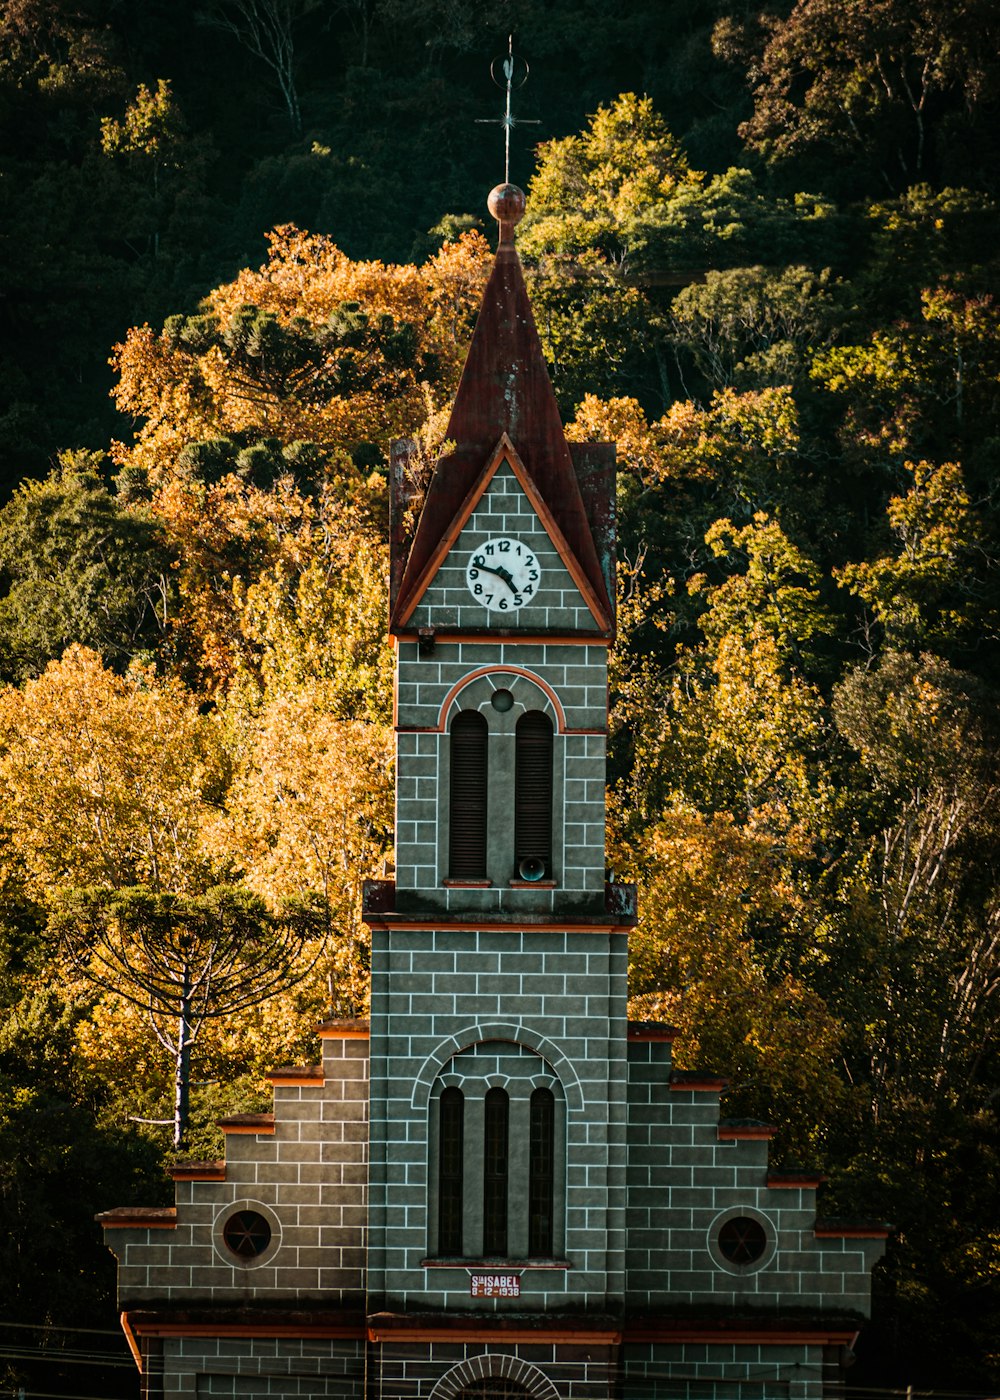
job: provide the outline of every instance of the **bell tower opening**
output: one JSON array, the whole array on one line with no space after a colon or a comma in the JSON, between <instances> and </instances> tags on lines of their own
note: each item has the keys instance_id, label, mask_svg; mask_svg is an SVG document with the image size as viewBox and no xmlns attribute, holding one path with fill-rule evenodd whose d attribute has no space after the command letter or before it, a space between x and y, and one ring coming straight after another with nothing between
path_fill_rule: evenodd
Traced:
<instances>
[{"instance_id":1,"label":"bell tower opening","mask_svg":"<svg viewBox=\"0 0 1000 1400\"><path fill-rule=\"evenodd\" d=\"M450 741L450 791L449 874L452 879L485 880L487 869L488 752L488 728L486 719L477 711L460 711L452 721Z\"/></svg>"},{"instance_id":2,"label":"bell tower opening","mask_svg":"<svg viewBox=\"0 0 1000 1400\"><path fill-rule=\"evenodd\" d=\"M551 879L552 871L553 763L553 726L549 717L541 711L528 711L518 720L515 731L514 834L515 856L515 871L518 877L525 880Z\"/></svg>"}]
</instances>

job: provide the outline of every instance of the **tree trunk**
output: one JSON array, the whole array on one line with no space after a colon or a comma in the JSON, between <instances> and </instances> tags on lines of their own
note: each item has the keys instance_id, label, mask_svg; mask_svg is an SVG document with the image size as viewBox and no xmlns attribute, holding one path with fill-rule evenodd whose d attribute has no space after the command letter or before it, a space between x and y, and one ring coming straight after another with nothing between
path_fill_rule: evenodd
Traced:
<instances>
[{"instance_id":1,"label":"tree trunk","mask_svg":"<svg viewBox=\"0 0 1000 1400\"><path fill-rule=\"evenodd\" d=\"M190 1089L190 1059L191 1049L190 1026L190 972L185 963L183 978L181 1004L178 1020L175 1066L174 1123L173 1145L176 1151L182 1147L188 1128Z\"/></svg>"}]
</instances>

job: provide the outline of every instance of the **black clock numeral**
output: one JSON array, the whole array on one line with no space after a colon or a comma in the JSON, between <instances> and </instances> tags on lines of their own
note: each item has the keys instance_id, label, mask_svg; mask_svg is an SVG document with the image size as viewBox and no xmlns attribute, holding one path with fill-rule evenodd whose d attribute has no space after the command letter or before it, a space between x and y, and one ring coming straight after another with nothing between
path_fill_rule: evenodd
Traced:
<instances>
[{"instance_id":1,"label":"black clock numeral","mask_svg":"<svg viewBox=\"0 0 1000 1400\"><path fill-rule=\"evenodd\" d=\"M498 608L501 610L506 610L508 607L508 600L505 598L501 598L498 604Z\"/></svg>"},{"instance_id":2,"label":"black clock numeral","mask_svg":"<svg viewBox=\"0 0 1000 1400\"><path fill-rule=\"evenodd\" d=\"M491 542L485 546L485 553L492 556L495 551L495 545Z\"/></svg>"},{"instance_id":3,"label":"black clock numeral","mask_svg":"<svg viewBox=\"0 0 1000 1400\"><path fill-rule=\"evenodd\" d=\"M510 541L506 539L501 539L498 543L498 549L501 554L510 552Z\"/></svg>"},{"instance_id":4,"label":"black clock numeral","mask_svg":"<svg viewBox=\"0 0 1000 1400\"><path fill-rule=\"evenodd\" d=\"M473 591L476 596L481 596L483 593L483 585L480 583L476 583Z\"/></svg>"},{"instance_id":5,"label":"black clock numeral","mask_svg":"<svg viewBox=\"0 0 1000 1400\"><path fill-rule=\"evenodd\" d=\"M522 606L523 600L521 593L516 593L513 599L514 606L518 608Z\"/></svg>"},{"instance_id":6,"label":"black clock numeral","mask_svg":"<svg viewBox=\"0 0 1000 1400\"><path fill-rule=\"evenodd\" d=\"M485 564L485 559L482 554L477 554L473 560L473 564L478 567L483 567Z\"/></svg>"},{"instance_id":7,"label":"black clock numeral","mask_svg":"<svg viewBox=\"0 0 1000 1400\"><path fill-rule=\"evenodd\" d=\"M468 577L471 581L475 581L479 575L479 570L471 566L468 572Z\"/></svg>"},{"instance_id":8,"label":"black clock numeral","mask_svg":"<svg viewBox=\"0 0 1000 1400\"><path fill-rule=\"evenodd\" d=\"M534 589L533 585L529 583L523 587L521 591L525 596L534 594Z\"/></svg>"},{"instance_id":9,"label":"black clock numeral","mask_svg":"<svg viewBox=\"0 0 1000 1400\"><path fill-rule=\"evenodd\" d=\"M538 580L538 574L537 570L529 570L529 579L534 582Z\"/></svg>"},{"instance_id":10,"label":"black clock numeral","mask_svg":"<svg viewBox=\"0 0 1000 1400\"><path fill-rule=\"evenodd\" d=\"M522 555L522 547L520 543L518 543L515 548L515 551L519 557Z\"/></svg>"},{"instance_id":11,"label":"black clock numeral","mask_svg":"<svg viewBox=\"0 0 1000 1400\"><path fill-rule=\"evenodd\" d=\"M529 554L525 560L526 566L530 568L534 566L535 562L534 556Z\"/></svg>"},{"instance_id":12,"label":"black clock numeral","mask_svg":"<svg viewBox=\"0 0 1000 1400\"><path fill-rule=\"evenodd\" d=\"M485 595L486 606L488 606L492 604L493 599L495 595L493 593L489 593Z\"/></svg>"}]
</instances>

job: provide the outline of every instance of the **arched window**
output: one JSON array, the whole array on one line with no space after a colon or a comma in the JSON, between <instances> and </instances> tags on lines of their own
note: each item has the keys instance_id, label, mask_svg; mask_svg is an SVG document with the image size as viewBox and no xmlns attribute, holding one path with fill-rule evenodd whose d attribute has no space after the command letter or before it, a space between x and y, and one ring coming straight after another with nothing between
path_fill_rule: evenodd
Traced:
<instances>
[{"instance_id":1,"label":"arched window","mask_svg":"<svg viewBox=\"0 0 1000 1400\"><path fill-rule=\"evenodd\" d=\"M538 1088L531 1094L529 1121L529 1158L528 1205L529 1215L528 1252L531 1257L550 1257L553 1252L554 1219L555 1102L552 1092L546 1088Z\"/></svg>"},{"instance_id":2,"label":"arched window","mask_svg":"<svg viewBox=\"0 0 1000 1400\"><path fill-rule=\"evenodd\" d=\"M463 711L456 715L451 725L450 748L450 828L449 874L452 879L485 879L487 867L487 748L488 727L485 718L477 711Z\"/></svg>"},{"instance_id":3,"label":"arched window","mask_svg":"<svg viewBox=\"0 0 1000 1400\"><path fill-rule=\"evenodd\" d=\"M548 716L539 711L529 711L518 720L515 732L515 869L527 878L547 878L551 876L552 852L553 725ZM534 861L539 874L529 874Z\"/></svg>"},{"instance_id":4,"label":"arched window","mask_svg":"<svg viewBox=\"0 0 1000 1400\"><path fill-rule=\"evenodd\" d=\"M506 1092L499 1088L492 1088L485 1095L483 1251L485 1255L507 1255L508 1156L509 1099Z\"/></svg>"},{"instance_id":5,"label":"arched window","mask_svg":"<svg viewBox=\"0 0 1000 1400\"><path fill-rule=\"evenodd\" d=\"M464 1132L464 1096L458 1087L447 1087L440 1096L439 1113L438 1216L438 1249L440 1254L458 1256L462 1255L463 1231Z\"/></svg>"}]
</instances>

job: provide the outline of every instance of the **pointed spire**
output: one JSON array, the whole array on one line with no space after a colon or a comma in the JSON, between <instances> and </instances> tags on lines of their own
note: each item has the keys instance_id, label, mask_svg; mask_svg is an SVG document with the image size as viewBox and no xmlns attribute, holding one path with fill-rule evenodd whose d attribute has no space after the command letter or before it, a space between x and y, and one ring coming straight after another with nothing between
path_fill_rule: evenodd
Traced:
<instances>
[{"instance_id":1,"label":"pointed spire","mask_svg":"<svg viewBox=\"0 0 1000 1400\"><path fill-rule=\"evenodd\" d=\"M492 461L499 440L506 433L598 602L602 628L611 629L612 609L581 490L565 435L527 294L521 264L513 243L513 230L524 214L525 196L515 185L499 185L489 195L489 207L501 230L494 268L488 281L446 434L455 449L437 462L402 577L394 609L393 626L402 627L429 581L440 547Z\"/></svg>"}]
</instances>

